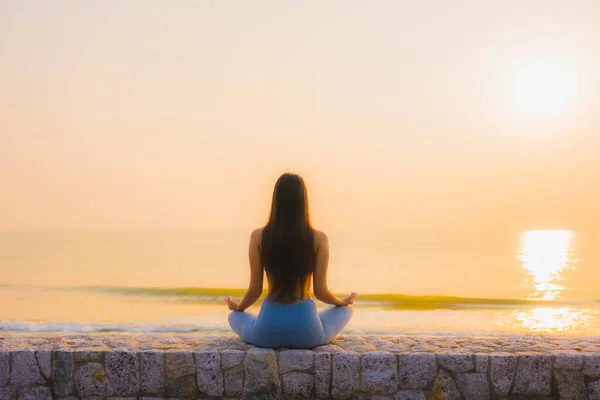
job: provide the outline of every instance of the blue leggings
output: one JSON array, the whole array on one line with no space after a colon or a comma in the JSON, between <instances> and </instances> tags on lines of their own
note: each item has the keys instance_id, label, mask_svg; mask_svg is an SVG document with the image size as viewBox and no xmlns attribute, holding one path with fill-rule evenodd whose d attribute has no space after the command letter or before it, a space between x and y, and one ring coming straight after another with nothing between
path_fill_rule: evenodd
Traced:
<instances>
[{"instance_id":1,"label":"blue leggings","mask_svg":"<svg viewBox=\"0 0 600 400\"><path fill-rule=\"evenodd\" d=\"M341 307L332 306L318 313L314 302L311 298L292 304L287 304L272 302L265 299L257 316L246 312L231 312L228 319L231 327L244 341L260 347L277 348L302 348L306 349L329 343L348 323L352 314L352 308L347 306Z\"/></svg>"}]
</instances>

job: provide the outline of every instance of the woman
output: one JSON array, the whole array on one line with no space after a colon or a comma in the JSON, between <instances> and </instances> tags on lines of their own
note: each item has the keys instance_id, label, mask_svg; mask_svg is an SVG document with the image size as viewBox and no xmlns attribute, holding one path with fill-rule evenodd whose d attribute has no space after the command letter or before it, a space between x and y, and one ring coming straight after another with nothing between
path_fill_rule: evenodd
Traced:
<instances>
[{"instance_id":1,"label":"woman","mask_svg":"<svg viewBox=\"0 0 600 400\"><path fill-rule=\"evenodd\" d=\"M302 178L294 174L283 174L276 183L273 194L270 217L265 227L254 230L250 236L249 255L251 274L249 289L239 304L228 296L225 300L230 310L229 321L231 328L245 341L261 347L311 348L329 343L347 324L352 314L351 306L357 294L352 292L342 300L329 291L327 284L327 272L329 255L328 238L324 233L312 228L310 223L306 188ZM244 311L260 298L263 287L263 269L267 277L268 293L257 317ZM318 313L309 293L312 278L314 295L317 299L334 306Z\"/></svg>"}]
</instances>

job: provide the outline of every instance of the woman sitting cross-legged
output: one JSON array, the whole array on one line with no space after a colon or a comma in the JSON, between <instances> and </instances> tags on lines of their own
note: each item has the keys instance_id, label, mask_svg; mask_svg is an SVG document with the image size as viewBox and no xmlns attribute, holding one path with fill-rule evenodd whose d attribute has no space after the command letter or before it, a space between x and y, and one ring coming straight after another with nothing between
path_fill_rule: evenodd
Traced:
<instances>
[{"instance_id":1,"label":"woman sitting cross-legged","mask_svg":"<svg viewBox=\"0 0 600 400\"><path fill-rule=\"evenodd\" d=\"M346 326L352 314L351 305L357 295L353 292L341 299L329 291L327 283L327 272L329 256L328 238L323 232L313 229L310 223L306 188L302 178L294 174L283 174L276 183L273 194L270 217L265 227L254 230L250 236L249 255L251 275L248 291L239 303L227 296L225 300L230 310L229 325L245 341L260 347L281 348L310 348L328 343ZM259 299L262 293L264 273L267 277L268 289L267 295L261 306L258 317L244 311ZM333 306L318 313L309 293L312 279L315 298Z\"/></svg>"}]
</instances>

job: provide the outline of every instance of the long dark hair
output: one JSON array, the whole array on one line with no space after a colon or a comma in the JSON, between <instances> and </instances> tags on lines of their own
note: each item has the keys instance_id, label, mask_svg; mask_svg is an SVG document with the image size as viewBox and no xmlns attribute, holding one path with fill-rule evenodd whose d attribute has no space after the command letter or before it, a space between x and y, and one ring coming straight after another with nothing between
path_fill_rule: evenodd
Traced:
<instances>
[{"instance_id":1,"label":"long dark hair","mask_svg":"<svg viewBox=\"0 0 600 400\"><path fill-rule=\"evenodd\" d=\"M285 173L277 180L274 189L269 220L263 230L261 249L261 262L270 280L270 284L268 298L273 301L292 302L296 299L299 287L305 293L312 274L314 270L315 259L313 230L310 221L306 186L301 176L295 174Z\"/></svg>"}]
</instances>

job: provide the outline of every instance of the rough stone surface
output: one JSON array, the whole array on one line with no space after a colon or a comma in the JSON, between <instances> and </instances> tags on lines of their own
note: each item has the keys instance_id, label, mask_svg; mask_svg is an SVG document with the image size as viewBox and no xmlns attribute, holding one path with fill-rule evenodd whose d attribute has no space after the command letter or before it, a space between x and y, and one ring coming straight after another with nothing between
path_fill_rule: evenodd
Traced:
<instances>
[{"instance_id":1,"label":"rough stone surface","mask_svg":"<svg viewBox=\"0 0 600 400\"><path fill-rule=\"evenodd\" d=\"M165 374L168 379L173 378L177 378L189 375L193 375L196 371L196 368L192 351L182 351L180 352L165 352L165 366L166 370Z\"/></svg>"},{"instance_id":2,"label":"rough stone surface","mask_svg":"<svg viewBox=\"0 0 600 400\"><path fill-rule=\"evenodd\" d=\"M196 377L192 375L188 375L177 378L172 378L167 380L166 387L166 394L170 397L193 398L197 397L198 393L196 379Z\"/></svg>"},{"instance_id":3,"label":"rough stone surface","mask_svg":"<svg viewBox=\"0 0 600 400\"><path fill-rule=\"evenodd\" d=\"M600 353L600 336L581 338L567 338L559 336L502 336L484 337L393 335L366 335L362 336L342 335L332 341L329 345L316 347L313 351L335 353L345 351L354 351L360 353L379 351L387 351L395 353L427 352L438 353L458 352L481 353L495 353L499 352L510 353L533 352L544 353L573 351L582 354ZM111 349L124 348L140 350L185 351L236 350L247 351L252 346L233 336L204 336L200 334L140 333L113 333L71 334L60 332L53 333L17 332L2 332L3 338L0 342L0 350L13 350L68 349L87 351L106 351Z\"/></svg>"},{"instance_id":4,"label":"rough stone surface","mask_svg":"<svg viewBox=\"0 0 600 400\"><path fill-rule=\"evenodd\" d=\"M584 363L583 374L593 379L597 379L600 378L600 353L594 354L583 354Z\"/></svg>"},{"instance_id":5,"label":"rough stone surface","mask_svg":"<svg viewBox=\"0 0 600 400\"><path fill-rule=\"evenodd\" d=\"M44 378L48 379L51 375L51 363L52 351L48 349L36 350L36 356L39 368Z\"/></svg>"},{"instance_id":6,"label":"rough stone surface","mask_svg":"<svg viewBox=\"0 0 600 400\"><path fill-rule=\"evenodd\" d=\"M488 354L475 354L475 371L481 373L487 373L489 368L489 358Z\"/></svg>"},{"instance_id":7,"label":"rough stone surface","mask_svg":"<svg viewBox=\"0 0 600 400\"><path fill-rule=\"evenodd\" d=\"M23 388L20 392L19 396L19 400L52 400L52 394L50 388L42 386L36 387L29 387Z\"/></svg>"},{"instance_id":8,"label":"rough stone surface","mask_svg":"<svg viewBox=\"0 0 600 400\"><path fill-rule=\"evenodd\" d=\"M399 355L399 382L400 388L407 389L422 389L427 387L436 377L438 368L435 354L423 353L408 353Z\"/></svg>"},{"instance_id":9,"label":"rough stone surface","mask_svg":"<svg viewBox=\"0 0 600 400\"><path fill-rule=\"evenodd\" d=\"M516 394L534 395L535 394L551 394L552 372L552 368L551 359L549 355L530 353L532 354L521 354L519 357L513 391Z\"/></svg>"},{"instance_id":10,"label":"rough stone surface","mask_svg":"<svg viewBox=\"0 0 600 400\"><path fill-rule=\"evenodd\" d=\"M289 397L296 398L310 398L313 387L314 382L313 375L311 374L300 372L289 372L283 376L283 389L284 395Z\"/></svg>"},{"instance_id":11,"label":"rough stone surface","mask_svg":"<svg viewBox=\"0 0 600 400\"><path fill-rule=\"evenodd\" d=\"M397 392L394 398L394 400L426 400L426 396L425 396L424 392L417 390L403 390L398 392Z\"/></svg>"},{"instance_id":12,"label":"rough stone surface","mask_svg":"<svg viewBox=\"0 0 600 400\"><path fill-rule=\"evenodd\" d=\"M0 388L0 400L15 400L16 398L16 390L12 388Z\"/></svg>"},{"instance_id":13,"label":"rough stone surface","mask_svg":"<svg viewBox=\"0 0 600 400\"><path fill-rule=\"evenodd\" d=\"M60 349L53 352L52 361L52 369L53 393L59 396L67 396L73 393L74 389L73 374L74 364L72 351L68 349Z\"/></svg>"},{"instance_id":14,"label":"rough stone surface","mask_svg":"<svg viewBox=\"0 0 600 400\"><path fill-rule=\"evenodd\" d=\"M492 387L495 394L499 397L505 397L510 391L516 369L517 359L516 355L505 353L493 353L489 355L490 372Z\"/></svg>"},{"instance_id":15,"label":"rough stone surface","mask_svg":"<svg viewBox=\"0 0 600 400\"><path fill-rule=\"evenodd\" d=\"M398 386L398 371L396 355L388 352L375 352L373 353L368 353L363 356L362 367L362 391L371 393L386 394L392 393L396 391Z\"/></svg>"},{"instance_id":16,"label":"rough stone surface","mask_svg":"<svg viewBox=\"0 0 600 400\"><path fill-rule=\"evenodd\" d=\"M165 384L164 379L165 364L163 352L149 351L144 351L139 353L140 371L140 391L145 394L159 394L163 393Z\"/></svg>"},{"instance_id":17,"label":"rough stone surface","mask_svg":"<svg viewBox=\"0 0 600 400\"><path fill-rule=\"evenodd\" d=\"M431 400L461 400L461 395L458 389L456 384L449 373L443 370L440 370L438 375L435 380L431 396Z\"/></svg>"},{"instance_id":18,"label":"rough stone surface","mask_svg":"<svg viewBox=\"0 0 600 400\"><path fill-rule=\"evenodd\" d=\"M78 348L73 351L73 358L75 362L83 362L98 361L102 361L103 355L105 351L95 348Z\"/></svg>"},{"instance_id":19,"label":"rough stone surface","mask_svg":"<svg viewBox=\"0 0 600 400\"><path fill-rule=\"evenodd\" d=\"M136 394L139 390L140 383L139 374L139 365L137 355L134 351L124 350L111 350L106 353L105 360L106 370L115 390L115 394L120 395L131 395Z\"/></svg>"},{"instance_id":20,"label":"rough stone surface","mask_svg":"<svg viewBox=\"0 0 600 400\"><path fill-rule=\"evenodd\" d=\"M223 369L228 369L240 365L243 361L245 356L245 352L241 350L237 350L224 350L221 354L221 365Z\"/></svg>"},{"instance_id":21,"label":"rough stone surface","mask_svg":"<svg viewBox=\"0 0 600 400\"><path fill-rule=\"evenodd\" d=\"M461 395L464 400L600 399L600 338L535 336L469 337L405 336L341 336L328 345L309 350L278 349L274 350L257 348L230 336L204 337L199 334L152 334L142 333L60 334L3 332L0 336L0 399L35 398L106 400L220 398L229 400L254 399L346 398L369 400L453 399Z\"/></svg>"},{"instance_id":22,"label":"rough stone surface","mask_svg":"<svg viewBox=\"0 0 600 400\"><path fill-rule=\"evenodd\" d=\"M554 367L556 369L581 369L583 365L583 356L575 351L568 352L558 352L553 355L555 356Z\"/></svg>"},{"instance_id":23,"label":"rough stone surface","mask_svg":"<svg viewBox=\"0 0 600 400\"><path fill-rule=\"evenodd\" d=\"M314 359L315 367L315 378L314 376L315 393L318 398L325 398L330 396L331 371L332 359L333 357L331 353L324 352L320 352L315 354L315 361Z\"/></svg>"},{"instance_id":24,"label":"rough stone surface","mask_svg":"<svg viewBox=\"0 0 600 400\"><path fill-rule=\"evenodd\" d=\"M277 360L275 351L267 349L254 348L249 350L244 360L244 365L245 377L243 391L243 398L246 400L258 400L263 399L265 400L278 399L281 393L281 383L279 379Z\"/></svg>"},{"instance_id":25,"label":"rough stone surface","mask_svg":"<svg viewBox=\"0 0 600 400\"><path fill-rule=\"evenodd\" d=\"M8 384L9 378L9 364L10 354L9 352L4 350L0 350L0 387L5 386Z\"/></svg>"},{"instance_id":26,"label":"rough stone surface","mask_svg":"<svg viewBox=\"0 0 600 400\"><path fill-rule=\"evenodd\" d=\"M560 399L563 400L582 400L586 398L586 390L584 377L581 371L563 369L565 370L555 370L554 375Z\"/></svg>"},{"instance_id":27,"label":"rough stone surface","mask_svg":"<svg viewBox=\"0 0 600 400\"><path fill-rule=\"evenodd\" d=\"M76 370L74 378L75 386L78 396L85 396L96 395L101 396L109 396L115 393L113 386L109 379L103 364L95 362L91 362L83 365Z\"/></svg>"},{"instance_id":28,"label":"rough stone surface","mask_svg":"<svg viewBox=\"0 0 600 400\"><path fill-rule=\"evenodd\" d=\"M242 364L237 366L223 371L223 375L224 393L227 396L241 396L243 393L244 371Z\"/></svg>"},{"instance_id":29,"label":"rough stone surface","mask_svg":"<svg viewBox=\"0 0 600 400\"><path fill-rule=\"evenodd\" d=\"M353 393L359 389L360 379L360 359L358 354L354 352L341 352L334 355L333 360L332 395L335 398L349 398Z\"/></svg>"},{"instance_id":30,"label":"rough stone surface","mask_svg":"<svg viewBox=\"0 0 600 400\"><path fill-rule=\"evenodd\" d=\"M591 400L600 400L600 381L595 381L588 384L588 399Z\"/></svg>"},{"instance_id":31,"label":"rough stone surface","mask_svg":"<svg viewBox=\"0 0 600 400\"><path fill-rule=\"evenodd\" d=\"M224 391L223 382L223 378L221 370L221 354L217 351L203 351L196 354L197 380L198 390L203 394L210 396L222 396Z\"/></svg>"},{"instance_id":32,"label":"rough stone surface","mask_svg":"<svg viewBox=\"0 0 600 400\"><path fill-rule=\"evenodd\" d=\"M280 373L284 374L291 371L304 371L313 367L313 361L314 353L309 350L284 350L279 353L279 365Z\"/></svg>"},{"instance_id":33,"label":"rough stone surface","mask_svg":"<svg viewBox=\"0 0 600 400\"><path fill-rule=\"evenodd\" d=\"M10 384L17 386L21 386L35 384L40 384L44 383L44 379L41 374L33 351L29 350L20 350L11 353L11 365Z\"/></svg>"},{"instance_id":34,"label":"rough stone surface","mask_svg":"<svg viewBox=\"0 0 600 400\"><path fill-rule=\"evenodd\" d=\"M438 361L441 367L448 370L456 372L464 372L472 370L474 367L473 356L469 353L439 353L437 355Z\"/></svg>"},{"instance_id":35,"label":"rough stone surface","mask_svg":"<svg viewBox=\"0 0 600 400\"><path fill-rule=\"evenodd\" d=\"M165 389L168 396L175 397L191 398L197 396L196 368L192 351L169 351L165 353L165 375L167 380Z\"/></svg>"},{"instance_id":36,"label":"rough stone surface","mask_svg":"<svg viewBox=\"0 0 600 400\"><path fill-rule=\"evenodd\" d=\"M456 383L465 400L490 400L490 389L486 373L462 373L456 375Z\"/></svg>"}]
</instances>

